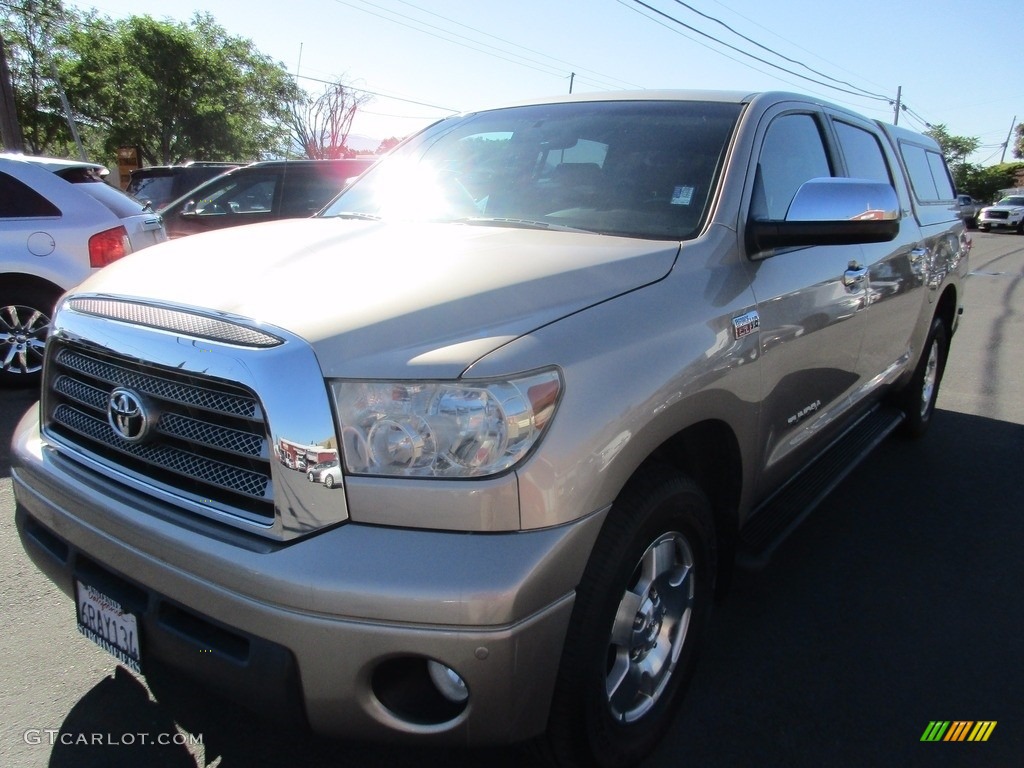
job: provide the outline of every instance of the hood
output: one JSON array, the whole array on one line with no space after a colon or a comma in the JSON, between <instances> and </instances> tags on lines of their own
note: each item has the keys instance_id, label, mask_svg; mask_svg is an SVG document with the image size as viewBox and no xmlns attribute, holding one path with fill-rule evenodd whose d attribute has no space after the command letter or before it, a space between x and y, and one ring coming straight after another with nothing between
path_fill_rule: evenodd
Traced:
<instances>
[{"instance_id":1,"label":"hood","mask_svg":"<svg viewBox=\"0 0 1024 768\"><path fill-rule=\"evenodd\" d=\"M579 233L444 224L394 223L315 218L240 227L174 240L118 261L85 282L79 290L184 305L238 315L290 331L311 343L327 377L455 377L486 353L515 338L581 309L663 278L672 268L680 244Z\"/></svg>"}]
</instances>

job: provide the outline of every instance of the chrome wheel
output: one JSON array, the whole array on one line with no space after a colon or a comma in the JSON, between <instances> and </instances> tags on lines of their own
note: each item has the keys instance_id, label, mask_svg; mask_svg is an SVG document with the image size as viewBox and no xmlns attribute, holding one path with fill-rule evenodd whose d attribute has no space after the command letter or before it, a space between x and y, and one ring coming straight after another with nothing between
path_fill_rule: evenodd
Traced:
<instances>
[{"instance_id":1,"label":"chrome wheel","mask_svg":"<svg viewBox=\"0 0 1024 768\"><path fill-rule=\"evenodd\" d=\"M920 390L920 414L922 418L927 418L933 405L938 380L940 353L938 340L933 338L929 350L923 374L922 383Z\"/></svg>"},{"instance_id":2,"label":"chrome wheel","mask_svg":"<svg viewBox=\"0 0 1024 768\"><path fill-rule=\"evenodd\" d=\"M694 668L701 633L710 612L717 567L717 546L712 506L700 486L673 468L653 462L638 469L611 506L578 586L545 735L539 743L543 753L565 765L634 768L649 754L672 723L674 713Z\"/></svg>"},{"instance_id":3,"label":"chrome wheel","mask_svg":"<svg viewBox=\"0 0 1024 768\"><path fill-rule=\"evenodd\" d=\"M643 717L658 701L671 678L685 643L695 598L694 556L689 544L682 534L670 531L651 543L637 564L630 585L620 600L610 638L606 684L607 700L613 719L627 724Z\"/></svg>"},{"instance_id":4,"label":"chrome wheel","mask_svg":"<svg viewBox=\"0 0 1024 768\"><path fill-rule=\"evenodd\" d=\"M926 433L932 420L939 392L949 346L949 336L944 322L940 317L935 317L912 377L905 386L893 394L894 403L906 416L901 432L907 437L920 438Z\"/></svg>"},{"instance_id":5,"label":"chrome wheel","mask_svg":"<svg viewBox=\"0 0 1024 768\"><path fill-rule=\"evenodd\" d=\"M39 309L19 304L9 304L0 308L0 373L10 376L36 374L42 369L45 340L49 330L50 320L49 316Z\"/></svg>"}]
</instances>

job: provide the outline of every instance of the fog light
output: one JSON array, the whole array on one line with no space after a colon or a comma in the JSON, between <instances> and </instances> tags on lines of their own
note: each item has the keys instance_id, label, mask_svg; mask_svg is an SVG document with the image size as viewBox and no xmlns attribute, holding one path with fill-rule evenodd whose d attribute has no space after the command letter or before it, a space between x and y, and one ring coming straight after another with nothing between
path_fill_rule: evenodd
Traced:
<instances>
[{"instance_id":1,"label":"fog light","mask_svg":"<svg viewBox=\"0 0 1024 768\"><path fill-rule=\"evenodd\" d=\"M455 703L464 703L468 698L468 690L464 681L453 669L433 660L428 660L427 665L429 677L440 693L449 701Z\"/></svg>"}]
</instances>

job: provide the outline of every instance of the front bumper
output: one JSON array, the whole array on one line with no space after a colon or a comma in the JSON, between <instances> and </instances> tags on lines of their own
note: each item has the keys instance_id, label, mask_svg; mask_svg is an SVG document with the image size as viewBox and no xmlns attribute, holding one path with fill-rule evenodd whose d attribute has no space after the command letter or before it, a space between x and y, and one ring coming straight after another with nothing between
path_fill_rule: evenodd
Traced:
<instances>
[{"instance_id":1,"label":"front bumper","mask_svg":"<svg viewBox=\"0 0 1024 768\"><path fill-rule=\"evenodd\" d=\"M978 226L985 228L998 228L1017 229L1021 224L1024 216L1013 216L1006 218L988 218L981 216L977 219Z\"/></svg>"},{"instance_id":2,"label":"front bumper","mask_svg":"<svg viewBox=\"0 0 1024 768\"><path fill-rule=\"evenodd\" d=\"M343 524L289 544L270 542L210 522L183 519L172 506L119 485L62 456L40 437L33 409L16 429L12 455L18 526L25 549L40 568L70 596L77 578L107 591L139 616L143 673L149 665L167 665L277 719L292 716L325 736L393 739L398 734L462 744L510 743L543 731L576 586L603 518L600 513L571 525L538 531L495 534L452 533ZM438 661L460 674L470 694L465 705L438 718L407 703L403 686L422 687L427 658Z\"/></svg>"}]
</instances>

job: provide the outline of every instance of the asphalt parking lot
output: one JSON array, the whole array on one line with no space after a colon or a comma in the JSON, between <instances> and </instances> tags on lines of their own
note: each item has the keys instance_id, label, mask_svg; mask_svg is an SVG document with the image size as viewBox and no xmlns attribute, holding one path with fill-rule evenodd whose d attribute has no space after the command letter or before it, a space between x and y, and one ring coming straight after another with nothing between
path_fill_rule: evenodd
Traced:
<instances>
[{"instance_id":1,"label":"asphalt parking lot","mask_svg":"<svg viewBox=\"0 0 1024 768\"><path fill-rule=\"evenodd\" d=\"M699 667L673 730L644 768L688 766L1018 766L1024 753L1024 613L1021 609L1024 580L1024 489L1020 464L1024 440L1024 236L975 233L965 317L954 342L932 432L920 443L889 439L839 487L760 572L741 572L714 618ZM266 766L465 766L526 766L526 757L513 749L465 750L332 742L286 736L213 699L180 689L173 680L155 682L151 689L75 631L73 604L42 577L23 553L14 528L8 445L16 421L34 400L30 393L0 390L0 612L4 626L0 673L0 766L153 766L243 768ZM931 721L995 721L986 742L922 742Z\"/></svg>"}]
</instances>

